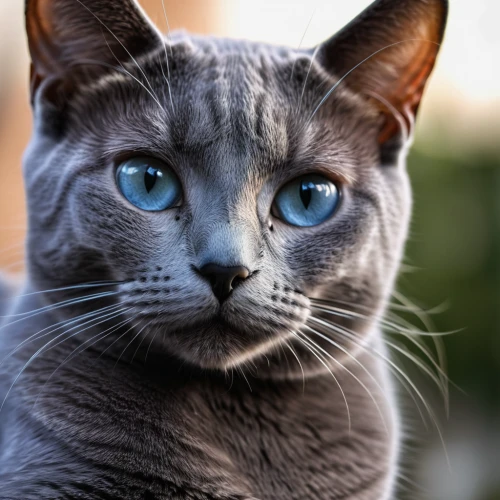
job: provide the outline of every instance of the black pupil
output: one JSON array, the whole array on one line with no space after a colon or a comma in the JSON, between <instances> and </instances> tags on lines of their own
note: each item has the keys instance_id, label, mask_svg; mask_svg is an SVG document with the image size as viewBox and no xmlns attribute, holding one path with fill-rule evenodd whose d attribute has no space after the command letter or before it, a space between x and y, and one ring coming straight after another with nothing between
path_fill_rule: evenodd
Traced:
<instances>
[{"instance_id":1,"label":"black pupil","mask_svg":"<svg viewBox=\"0 0 500 500\"><path fill-rule=\"evenodd\" d=\"M144 175L144 179L145 187L148 193L154 188L158 175L158 170L152 167L148 167Z\"/></svg>"},{"instance_id":2,"label":"black pupil","mask_svg":"<svg viewBox=\"0 0 500 500\"><path fill-rule=\"evenodd\" d=\"M303 204L307 210L309 206L312 198L312 187L313 187L310 183L306 182L302 181L304 182L301 182L300 191L300 197Z\"/></svg>"}]
</instances>

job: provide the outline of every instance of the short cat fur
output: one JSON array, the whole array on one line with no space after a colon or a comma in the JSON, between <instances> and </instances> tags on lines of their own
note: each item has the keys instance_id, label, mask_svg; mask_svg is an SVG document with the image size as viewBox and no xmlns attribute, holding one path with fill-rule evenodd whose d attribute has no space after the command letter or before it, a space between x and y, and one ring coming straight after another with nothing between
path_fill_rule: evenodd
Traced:
<instances>
[{"instance_id":1,"label":"short cat fur","mask_svg":"<svg viewBox=\"0 0 500 500\"><path fill-rule=\"evenodd\" d=\"M179 34L163 38L133 0L28 0L26 4L27 33L32 59L31 86L35 130L23 160L28 205L27 276L22 290L13 297L0 331L0 401L0 499L103 499L380 500L393 498L399 450L399 424L379 324L398 269L410 218L411 196L404 161L420 99L442 40L447 11L446 0L379 0L336 35L315 50L297 50L258 43ZM116 188L114 173L120 160L138 153L158 157L174 168L184 188L183 205L160 213L145 213L125 201ZM311 228L293 228L271 216L272 197L286 181L311 170L327 173L342 186L342 204L332 220ZM225 266L244 265L252 273L221 306L198 271L207 261ZM320 304L340 305L349 312L332 317Z\"/></svg>"}]
</instances>

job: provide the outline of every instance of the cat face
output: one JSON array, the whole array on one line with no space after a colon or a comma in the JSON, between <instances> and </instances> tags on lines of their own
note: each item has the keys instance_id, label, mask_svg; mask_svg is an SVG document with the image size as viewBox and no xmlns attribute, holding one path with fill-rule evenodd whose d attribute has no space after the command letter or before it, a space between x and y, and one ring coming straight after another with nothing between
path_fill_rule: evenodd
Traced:
<instances>
[{"instance_id":1,"label":"cat face","mask_svg":"<svg viewBox=\"0 0 500 500\"><path fill-rule=\"evenodd\" d=\"M311 297L355 303L374 315L382 306L392 284L404 243L411 199L402 160L422 89L436 56L437 45L415 39L440 40L444 7L436 0L430 13L424 1L378 1L360 19L314 51L300 51L252 43L179 35L164 41L133 2L51 0L28 2L28 31L33 63L32 80L35 132L24 161L30 220L29 249L30 277L40 289L104 280L116 282L116 299L135 334L146 334L153 344L199 367L226 369L271 352L293 339L311 315ZM406 8L419 17L410 25L387 23L387 12L403 14ZM372 58L339 84L339 78L377 50L399 42ZM353 324L349 327L368 335L372 323ZM400 43L403 29L413 29L412 42ZM110 4L122 12L118 20Z\"/></svg>"}]
</instances>

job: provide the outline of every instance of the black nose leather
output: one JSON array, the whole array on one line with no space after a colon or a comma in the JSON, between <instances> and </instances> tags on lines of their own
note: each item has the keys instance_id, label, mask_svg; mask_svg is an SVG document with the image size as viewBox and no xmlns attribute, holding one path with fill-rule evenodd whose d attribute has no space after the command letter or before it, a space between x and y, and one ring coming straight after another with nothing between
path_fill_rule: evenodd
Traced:
<instances>
[{"instance_id":1,"label":"black nose leather","mask_svg":"<svg viewBox=\"0 0 500 500\"><path fill-rule=\"evenodd\" d=\"M225 267L213 263L209 263L201 268L200 272L210 283L214 294L221 303L228 297L235 286L248 277L250 273L247 268L243 266Z\"/></svg>"}]
</instances>

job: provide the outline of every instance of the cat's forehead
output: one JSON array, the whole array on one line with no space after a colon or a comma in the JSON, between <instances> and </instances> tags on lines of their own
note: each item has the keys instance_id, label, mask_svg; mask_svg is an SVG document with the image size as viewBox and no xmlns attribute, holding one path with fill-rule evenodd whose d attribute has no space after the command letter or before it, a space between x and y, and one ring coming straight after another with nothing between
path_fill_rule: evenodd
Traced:
<instances>
[{"instance_id":1,"label":"cat's forehead","mask_svg":"<svg viewBox=\"0 0 500 500\"><path fill-rule=\"evenodd\" d=\"M235 168L238 164L244 173L256 169L265 174L271 169L294 160L299 163L317 164L326 163L348 164L353 162L353 154L361 143L366 148L366 121L357 102L343 91L331 96L329 107L335 110L333 117L319 127L309 120L314 104L319 101L331 82L306 52L299 55L294 50L254 42L176 35L167 45L124 66L124 70L104 77L90 85L75 101L75 125L95 133L95 138L102 141L103 133L97 130L96 124L107 122L106 138L108 150L147 149L149 144L161 148L166 155L197 156L207 169Z\"/></svg>"},{"instance_id":2,"label":"cat's forehead","mask_svg":"<svg viewBox=\"0 0 500 500\"><path fill-rule=\"evenodd\" d=\"M232 56L236 56L255 61L259 60L263 60L267 58L275 63L282 61L282 64L293 63L298 53L312 52L314 51L303 51L297 50L291 47L276 45L258 41L210 36L203 36L181 31L176 31L164 39L167 47L173 54L176 51L207 56L212 56L218 58L222 61L227 58Z\"/></svg>"},{"instance_id":3,"label":"cat's forehead","mask_svg":"<svg viewBox=\"0 0 500 500\"><path fill-rule=\"evenodd\" d=\"M180 126L173 129L177 141L189 148L205 147L208 142L215 140L225 142L235 141L242 146L247 142L266 148L272 143L274 152L279 155L285 155L290 132L290 101L287 88L280 88L277 77L277 62L271 58L271 52L264 50L252 52L249 45L243 42L234 44L220 40L199 40L194 46L188 41L187 57L178 57L174 49L171 61L171 80L169 92L172 98L170 105L178 108L175 115Z\"/></svg>"}]
</instances>

